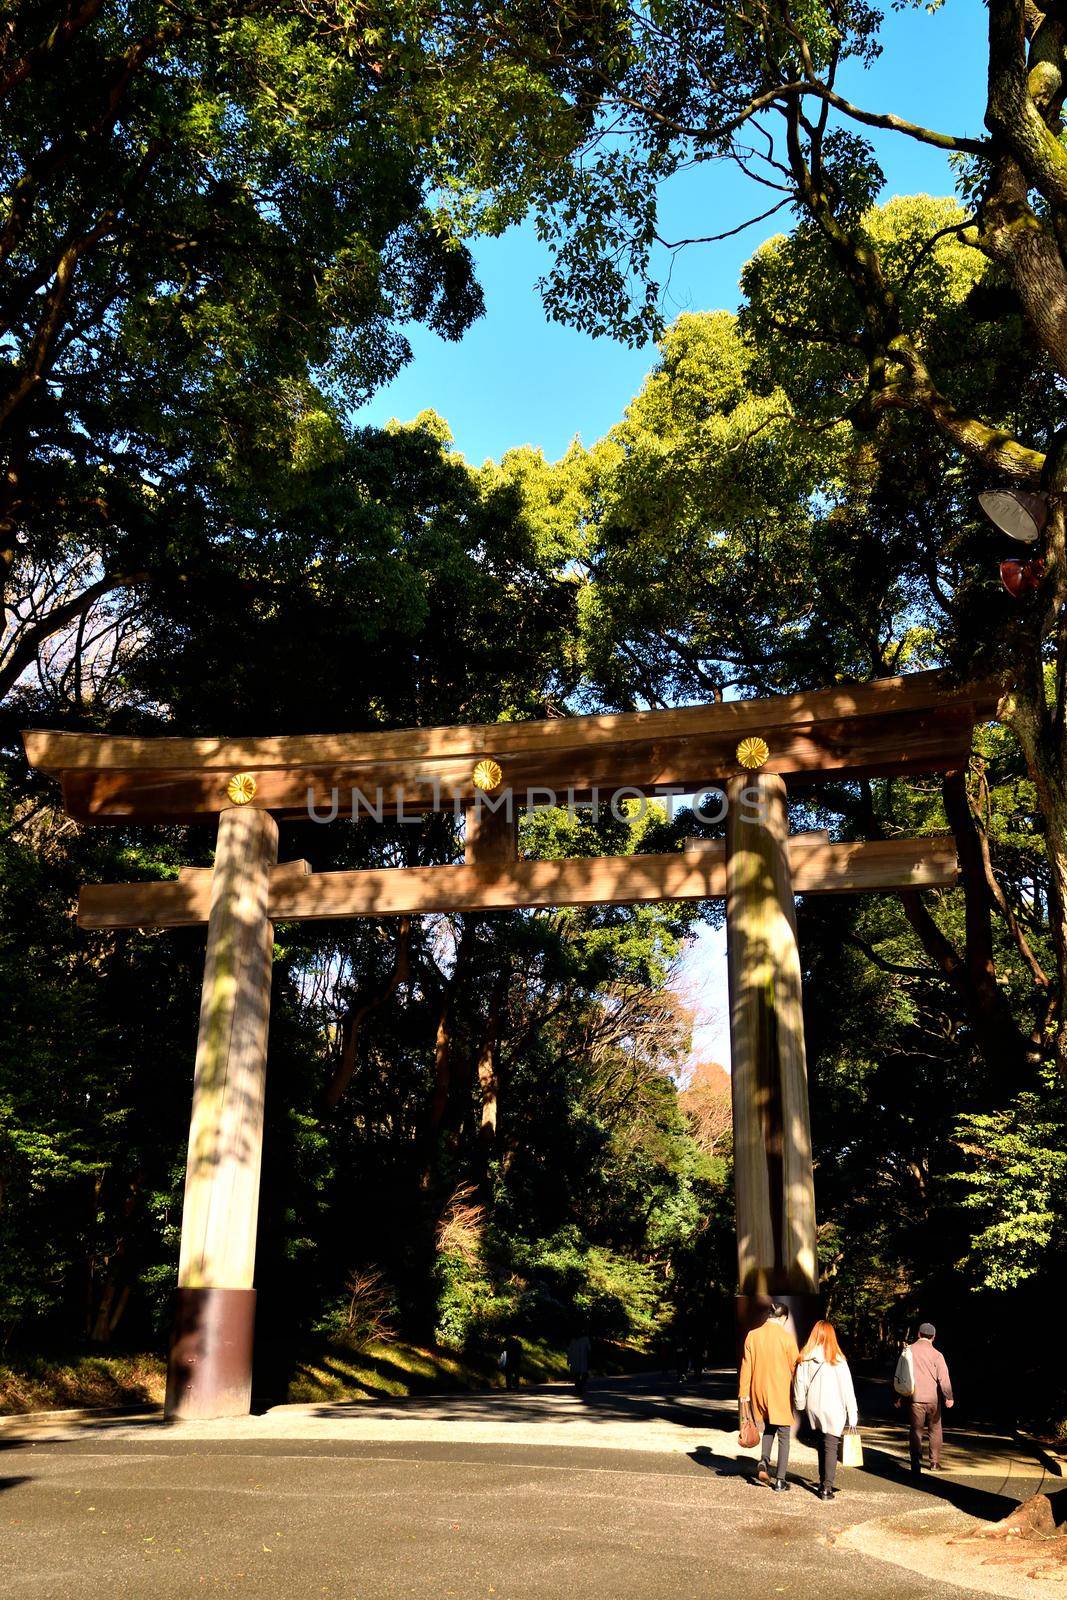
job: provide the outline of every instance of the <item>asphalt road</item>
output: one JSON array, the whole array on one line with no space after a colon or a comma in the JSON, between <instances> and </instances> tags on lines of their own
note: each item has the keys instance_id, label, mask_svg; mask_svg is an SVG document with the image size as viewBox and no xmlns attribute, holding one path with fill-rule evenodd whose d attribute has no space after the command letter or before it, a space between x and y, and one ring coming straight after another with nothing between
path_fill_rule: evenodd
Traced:
<instances>
[{"instance_id":1,"label":"asphalt road","mask_svg":"<svg viewBox=\"0 0 1067 1600\"><path fill-rule=\"evenodd\" d=\"M973 1591L932 1581L834 1545L834 1535L850 1524L934 1504L934 1491L964 1510L998 1514L989 1479L929 1481L921 1489L869 1473L845 1473L839 1498L826 1506L797 1481L789 1494L776 1496L752 1483L748 1462L727 1462L699 1446L677 1455L592 1448L281 1439L220 1441L91 1437L55 1442L0 1434L0 1596L46 1600L100 1600L103 1596L156 1600L211 1594L290 1600L376 1600L380 1597L497 1597L501 1600L749 1600L782 1594L797 1600L932 1600L935 1595L977 1600Z\"/></svg>"}]
</instances>

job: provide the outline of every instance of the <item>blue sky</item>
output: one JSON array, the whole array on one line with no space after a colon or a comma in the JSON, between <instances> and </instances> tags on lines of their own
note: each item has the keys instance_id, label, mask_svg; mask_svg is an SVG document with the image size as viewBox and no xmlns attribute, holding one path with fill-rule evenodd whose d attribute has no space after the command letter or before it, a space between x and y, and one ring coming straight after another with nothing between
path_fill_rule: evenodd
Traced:
<instances>
[{"instance_id":1,"label":"blue sky","mask_svg":"<svg viewBox=\"0 0 1067 1600\"><path fill-rule=\"evenodd\" d=\"M553 459L561 455L576 434L589 445L616 423L655 361L654 349L634 350L553 324L546 318L536 286L548 258L529 225L474 246L486 302L486 316L456 345L419 328L410 331L414 360L356 416L358 421L379 424L432 407L449 422L458 448L473 462L500 455L510 447L532 443ZM950 0L932 15L922 8L889 13L883 32L884 56L870 71L853 70L840 84L842 92L865 109L889 111L943 131L980 135L984 103L986 12L979 0ZM783 230L785 212L731 240L679 254L664 310L668 320L684 310L736 308L741 267L763 239ZM765 207L766 202L730 167L709 165L679 179L666 195L660 230L670 237L720 232ZM688 950L679 979L680 990L699 1013L693 1055L729 1063L724 930L704 929ZM887 179L882 198L916 192L950 194L953 186L947 159L932 148L898 135L870 133Z\"/></svg>"},{"instance_id":2,"label":"blue sky","mask_svg":"<svg viewBox=\"0 0 1067 1600\"><path fill-rule=\"evenodd\" d=\"M429 407L449 421L458 448L475 463L522 443L541 447L549 458L561 456L576 433L589 445L615 424L656 359L654 349L631 350L606 338L594 339L547 320L536 286L548 257L528 225L473 247L486 300L486 314L457 345L417 327L409 331L415 359L356 416L358 422L383 423L394 417L407 420ZM948 0L941 10L890 12L883 31L884 58L867 72L855 68L841 83L842 92L867 109L887 110L945 131L981 134L984 99L986 12L979 0ZM728 165L710 165L680 177L666 192L661 228L669 238L718 232L765 208L767 200ZM735 308L741 268L760 242L788 225L788 211L734 239L679 253L664 310L668 320L683 310ZM937 151L897 135L872 133L887 180L884 196L917 192L950 193L952 186L947 160Z\"/></svg>"}]
</instances>

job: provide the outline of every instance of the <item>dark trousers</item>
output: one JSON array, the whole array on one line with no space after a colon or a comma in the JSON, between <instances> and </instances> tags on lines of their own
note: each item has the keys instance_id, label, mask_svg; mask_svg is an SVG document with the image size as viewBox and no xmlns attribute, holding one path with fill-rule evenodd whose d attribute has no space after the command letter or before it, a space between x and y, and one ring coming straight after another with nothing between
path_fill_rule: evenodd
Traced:
<instances>
[{"instance_id":1,"label":"dark trousers","mask_svg":"<svg viewBox=\"0 0 1067 1600\"><path fill-rule=\"evenodd\" d=\"M842 1444L842 1437L825 1434L819 1429L816 1436L819 1463L820 1485L827 1488L833 1488L837 1466Z\"/></svg>"},{"instance_id":2,"label":"dark trousers","mask_svg":"<svg viewBox=\"0 0 1067 1600\"><path fill-rule=\"evenodd\" d=\"M765 1423L763 1433L761 1454L763 1467L769 1472L771 1454L775 1437L777 1437L777 1461L776 1474L779 1480L784 1480L788 1466L791 1436L791 1425L774 1426Z\"/></svg>"},{"instance_id":3,"label":"dark trousers","mask_svg":"<svg viewBox=\"0 0 1067 1600\"><path fill-rule=\"evenodd\" d=\"M932 1466L939 1466L943 1441L942 1415L940 1401L928 1403L911 1400L910 1405L910 1455L912 1471L920 1471L922 1462L924 1430L929 1429L930 1462Z\"/></svg>"}]
</instances>

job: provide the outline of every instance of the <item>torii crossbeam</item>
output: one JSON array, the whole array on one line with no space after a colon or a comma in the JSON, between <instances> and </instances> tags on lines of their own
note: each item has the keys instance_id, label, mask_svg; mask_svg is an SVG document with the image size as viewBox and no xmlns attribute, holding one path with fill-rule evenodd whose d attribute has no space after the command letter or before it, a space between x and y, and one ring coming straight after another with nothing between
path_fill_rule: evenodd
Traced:
<instances>
[{"instance_id":1,"label":"torii crossbeam","mask_svg":"<svg viewBox=\"0 0 1067 1600\"><path fill-rule=\"evenodd\" d=\"M937 672L801 694L670 710L506 724L283 738L126 738L46 731L23 734L30 764L61 777L66 811L84 823L218 821L214 869L184 869L176 881L83 887L78 922L87 930L207 924L207 951L194 1081L174 1337L168 1373L167 1413L178 1418L245 1415L250 1403L255 1294L254 1275L274 921L725 897L727 922L740 1316L746 1321L752 1299L769 1293L791 1299L799 1327L811 1320L818 1291L814 1193L794 895L949 886L958 874L954 844L944 837L836 843L820 832L789 837L785 785L959 769L968 761L973 725L994 713L997 691L988 685L952 686ZM680 793L725 784L726 842L690 841L676 854L544 861L518 859L516 811L526 805L599 803L602 795ZM347 815L350 795L357 811L395 817L454 807L466 818L465 865L315 873L303 862L278 863L278 817Z\"/></svg>"}]
</instances>

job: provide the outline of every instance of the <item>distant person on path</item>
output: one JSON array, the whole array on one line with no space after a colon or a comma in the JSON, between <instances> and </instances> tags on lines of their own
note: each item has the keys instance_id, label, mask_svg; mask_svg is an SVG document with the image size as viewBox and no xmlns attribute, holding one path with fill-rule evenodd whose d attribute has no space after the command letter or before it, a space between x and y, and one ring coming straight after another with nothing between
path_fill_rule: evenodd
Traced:
<instances>
[{"instance_id":1,"label":"distant person on path","mask_svg":"<svg viewBox=\"0 0 1067 1600\"><path fill-rule=\"evenodd\" d=\"M506 1389L510 1391L517 1391L520 1386L520 1371L522 1359L522 1347L518 1338L513 1335L508 1337L504 1346L503 1355Z\"/></svg>"},{"instance_id":2,"label":"distant person on path","mask_svg":"<svg viewBox=\"0 0 1067 1600\"><path fill-rule=\"evenodd\" d=\"M858 1411L854 1386L849 1366L839 1345L835 1330L829 1321L823 1320L816 1323L800 1357L795 1379L794 1398L797 1411L806 1411L809 1424L816 1431L820 1474L819 1498L827 1502L835 1496L834 1482L845 1429L858 1427Z\"/></svg>"},{"instance_id":3,"label":"distant person on path","mask_svg":"<svg viewBox=\"0 0 1067 1600\"><path fill-rule=\"evenodd\" d=\"M910 1408L910 1459L912 1476L921 1475L924 1431L929 1434L930 1471L942 1471L941 1455L943 1446L942 1411L953 1407L954 1402L950 1376L944 1357L934 1346L936 1330L933 1324L926 1322L918 1328L918 1338L909 1348L914 1380L914 1390L907 1402Z\"/></svg>"},{"instance_id":4,"label":"distant person on path","mask_svg":"<svg viewBox=\"0 0 1067 1600\"><path fill-rule=\"evenodd\" d=\"M793 1418L793 1380L799 1357L798 1345L787 1327L788 1310L778 1302L772 1302L766 1321L746 1335L739 1385L739 1400L762 1431L762 1452L757 1475L759 1482L767 1484L777 1493L791 1488L786 1478ZM776 1476L771 1480L770 1457L776 1435L777 1439Z\"/></svg>"},{"instance_id":5,"label":"distant person on path","mask_svg":"<svg viewBox=\"0 0 1067 1600\"><path fill-rule=\"evenodd\" d=\"M589 1376L591 1343L588 1333L581 1332L575 1335L569 1343L567 1357L569 1371L576 1390L579 1395L583 1393Z\"/></svg>"}]
</instances>

